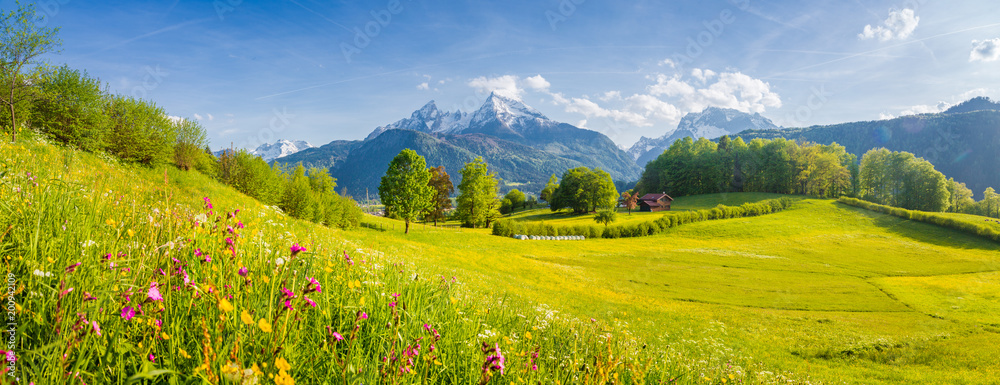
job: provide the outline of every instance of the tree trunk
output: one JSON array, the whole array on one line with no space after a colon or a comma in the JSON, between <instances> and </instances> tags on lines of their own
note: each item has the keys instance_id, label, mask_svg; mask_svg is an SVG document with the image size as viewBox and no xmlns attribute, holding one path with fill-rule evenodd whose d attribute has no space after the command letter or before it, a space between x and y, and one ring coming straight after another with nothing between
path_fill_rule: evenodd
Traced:
<instances>
[{"instance_id":1,"label":"tree trunk","mask_svg":"<svg viewBox=\"0 0 1000 385\"><path fill-rule=\"evenodd\" d=\"M17 141L16 140L16 130L17 132L16 123L15 112L13 103L9 103L9 108L11 116L12 124L12 143ZM13 90L12 93L11 98L13 98Z\"/></svg>"},{"instance_id":2,"label":"tree trunk","mask_svg":"<svg viewBox=\"0 0 1000 385\"><path fill-rule=\"evenodd\" d=\"M408 230L410 225L410 221L408 220L407 220L403 222L405 222L405 229L404 234L408 234Z\"/></svg>"}]
</instances>

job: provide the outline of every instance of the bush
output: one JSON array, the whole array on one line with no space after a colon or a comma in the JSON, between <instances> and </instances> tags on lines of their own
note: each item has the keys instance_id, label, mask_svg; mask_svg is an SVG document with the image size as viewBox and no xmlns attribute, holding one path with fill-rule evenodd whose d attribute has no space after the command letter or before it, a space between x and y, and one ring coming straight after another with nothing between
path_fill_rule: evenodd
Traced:
<instances>
[{"instance_id":1,"label":"bush","mask_svg":"<svg viewBox=\"0 0 1000 385\"><path fill-rule=\"evenodd\" d=\"M149 166L165 163L173 157L177 133L164 110L152 103L130 97L118 96L113 96L107 104L105 113L109 121L109 127L107 149L110 153L127 162L136 162Z\"/></svg>"}]
</instances>

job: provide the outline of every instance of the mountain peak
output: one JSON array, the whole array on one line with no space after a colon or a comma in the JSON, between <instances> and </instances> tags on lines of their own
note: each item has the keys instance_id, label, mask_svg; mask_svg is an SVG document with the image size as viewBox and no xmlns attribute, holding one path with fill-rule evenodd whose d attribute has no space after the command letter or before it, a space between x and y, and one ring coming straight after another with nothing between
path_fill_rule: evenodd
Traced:
<instances>
[{"instance_id":1,"label":"mountain peak","mask_svg":"<svg viewBox=\"0 0 1000 385\"><path fill-rule=\"evenodd\" d=\"M518 121L539 119L544 120L548 120L545 116L536 110L523 104L521 101L498 94L494 90L487 98L481 108L474 113L471 121L471 125L481 125L494 120L509 128Z\"/></svg>"},{"instance_id":2,"label":"mountain peak","mask_svg":"<svg viewBox=\"0 0 1000 385\"><path fill-rule=\"evenodd\" d=\"M272 160L290 155L306 149L314 147L309 143L305 141L291 141L283 139L279 139L273 143L266 143L261 145L252 151L251 153L259 156L266 161L270 162Z\"/></svg>"}]
</instances>

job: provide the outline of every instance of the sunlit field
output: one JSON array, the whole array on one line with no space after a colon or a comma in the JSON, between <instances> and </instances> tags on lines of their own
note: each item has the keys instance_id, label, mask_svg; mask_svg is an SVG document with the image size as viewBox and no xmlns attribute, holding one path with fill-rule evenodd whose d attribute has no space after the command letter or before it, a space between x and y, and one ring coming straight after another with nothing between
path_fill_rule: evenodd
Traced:
<instances>
[{"instance_id":1,"label":"sunlit field","mask_svg":"<svg viewBox=\"0 0 1000 385\"><path fill-rule=\"evenodd\" d=\"M378 382L517 383L887 383L994 383L998 374L997 272L1000 260L997 244L955 231L875 213L827 200L800 198L790 210L765 216L692 223L650 237L572 241L525 241L489 235L489 231L414 225L406 236L398 222L366 215L363 228L344 232L290 219L201 175L169 168L149 169L118 165L95 156L37 143L2 146L4 228L3 253L17 282L20 375L39 383L126 383L129 379L181 383L230 379L246 383ZM676 199L674 211L770 199L772 194L723 194ZM526 220L551 214L538 210L519 214ZM503 373L496 367L494 347L503 353ZM650 219L657 213L632 214ZM564 221L593 220L567 216Z\"/></svg>"}]
</instances>

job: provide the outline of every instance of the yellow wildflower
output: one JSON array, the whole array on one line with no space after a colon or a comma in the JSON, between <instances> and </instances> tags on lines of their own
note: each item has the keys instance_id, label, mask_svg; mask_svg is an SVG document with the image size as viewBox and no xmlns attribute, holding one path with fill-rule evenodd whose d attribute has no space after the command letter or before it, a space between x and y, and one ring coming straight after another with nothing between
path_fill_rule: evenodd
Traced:
<instances>
[{"instance_id":1,"label":"yellow wildflower","mask_svg":"<svg viewBox=\"0 0 1000 385\"><path fill-rule=\"evenodd\" d=\"M263 332L267 333L271 333L272 331L271 325L266 319L262 318L258 321L258 326Z\"/></svg>"},{"instance_id":2,"label":"yellow wildflower","mask_svg":"<svg viewBox=\"0 0 1000 385\"><path fill-rule=\"evenodd\" d=\"M164 333L162 333L161 336L164 340L169 340L170 338L170 336L168 334Z\"/></svg>"},{"instance_id":3,"label":"yellow wildflower","mask_svg":"<svg viewBox=\"0 0 1000 385\"><path fill-rule=\"evenodd\" d=\"M526 331L524 336L525 336L526 339L531 340L532 338L532 333L530 331Z\"/></svg>"},{"instance_id":4,"label":"yellow wildflower","mask_svg":"<svg viewBox=\"0 0 1000 385\"><path fill-rule=\"evenodd\" d=\"M135 233L132 229L128 229L127 231L129 238L134 237Z\"/></svg>"},{"instance_id":5,"label":"yellow wildflower","mask_svg":"<svg viewBox=\"0 0 1000 385\"><path fill-rule=\"evenodd\" d=\"M276 359L275 363L275 367L280 370L291 370L291 367L289 363L282 357L280 357Z\"/></svg>"},{"instance_id":6,"label":"yellow wildflower","mask_svg":"<svg viewBox=\"0 0 1000 385\"><path fill-rule=\"evenodd\" d=\"M248 325L253 325L254 323L253 319L250 315L247 310L243 310L240 316L242 321L243 322Z\"/></svg>"},{"instance_id":7,"label":"yellow wildflower","mask_svg":"<svg viewBox=\"0 0 1000 385\"><path fill-rule=\"evenodd\" d=\"M192 358L191 357L184 349L179 349L179 352L182 357L188 359Z\"/></svg>"},{"instance_id":8,"label":"yellow wildflower","mask_svg":"<svg viewBox=\"0 0 1000 385\"><path fill-rule=\"evenodd\" d=\"M269 277L265 275L266 276L262 276L262 281L266 284L268 284L270 282L270 278Z\"/></svg>"},{"instance_id":9,"label":"yellow wildflower","mask_svg":"<svg viewBox=\"0 0 1000 385\"><path fill-rule=\"evenodd\" d=\"M218 306L218 308L224 312L228 312L233 310L234 308L232 304L226 299L221 297Z\"/></svg>"}]
</instances>

